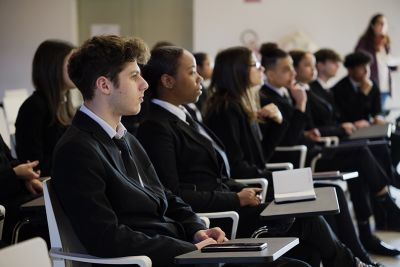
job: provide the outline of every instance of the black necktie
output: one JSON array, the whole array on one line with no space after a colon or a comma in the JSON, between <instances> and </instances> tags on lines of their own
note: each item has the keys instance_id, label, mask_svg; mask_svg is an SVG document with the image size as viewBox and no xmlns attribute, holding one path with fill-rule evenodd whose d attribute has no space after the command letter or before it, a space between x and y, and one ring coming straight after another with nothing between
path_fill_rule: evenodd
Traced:
<instances>
[{"instance_id":1,"label":"black necktie","mask_svg":"<svg viewBox=\"0 0 400 267\"><path fill-rule=\"evenodd\" d=\"M142 186L144 186L137 167L133 158L131 155L130 151L125 139L124 138L120 138L120 139L114 137L113 139L112 139L121 152L121 155L126 172L128 176L134 179L138 176L139 181Z\"/></svg>"},{"instance_id":2,"label":"black necktie","mask_svg":"<svg viewBox=\"0 0 400 267\"><path fill-rule=\"evenodd\" d=\"M229 162L227 156L225 152L206 131L201 125L201 124L195 121L188 112L185 112L186 116L186 120L191 127L192 127L199 133L208 139L211 143L214 149L217 153L218 157L222 160L222 164L224 164L228 177L230 177L230 167Z\"/></svg>"},{"instance_id":3,"label":"black necktie","mask_svg":"<svg viewBox=\"0 0 400 267\"><path fill-rule=\"evenodd\" d=\"M191 116L188 112L185 112L186 116L186 123L187 121L189 125L194 128L199 132L200 132L199 125Z\"/></svg>"}]
</instances>

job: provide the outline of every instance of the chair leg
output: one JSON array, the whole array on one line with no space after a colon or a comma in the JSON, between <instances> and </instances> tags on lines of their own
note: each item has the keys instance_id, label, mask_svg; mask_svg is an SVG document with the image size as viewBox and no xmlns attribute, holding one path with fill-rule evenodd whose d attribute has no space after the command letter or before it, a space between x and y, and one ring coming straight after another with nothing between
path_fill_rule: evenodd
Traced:
<instances>
[{"instance_id":1,"label":"chair leg","mask_svg":"<svg viewBox=\"0 0 400 267\"><path fill-rule=\"evenodd\" d=\"M27 217L20 221L16 224L13 230L12 236L12 240L11 242L12 244L16 244L18 241L19 237L19 233L22 227L25 225L29 224L31 221L29 217Z\"/></svg>"}]
</instances>

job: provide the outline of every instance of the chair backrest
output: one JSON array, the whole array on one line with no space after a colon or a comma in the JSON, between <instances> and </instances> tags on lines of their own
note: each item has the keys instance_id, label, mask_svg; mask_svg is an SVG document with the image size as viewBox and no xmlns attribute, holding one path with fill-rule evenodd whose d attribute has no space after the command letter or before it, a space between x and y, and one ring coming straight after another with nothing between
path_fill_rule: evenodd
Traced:
<instances>
[{"instance_id":1,"label":"chair backrest","mask_svg":"<svg viewBox=\"0 0 400 267\"><path fill-rule=\"evenodd\" d=\"M3 100L3 104L10 134L14 134L15 132L15 123L18 113L20 106L22 105L26 98L28 98L29 94L27 89L15 89L11 90L6 90L5 93Z\"/></svg>"},{"instance_id":2,"label":"chair backrest","mask_svg":"<svg viewBox=\"0 0 400 267\"><path fill-rule=\"evenodd\" d=\"M4 141L10 149L11 147L11 139L10 132L9 132L7 119L5 115L4 108L2 107L0 107L0 133Z\"/></svg>"},{"instance_id":3,"label":"chair backrest","mask_svg":"<svg viewBox=\"0 0 400 267\"><path fill-rule=\"evenodd\" d=\"M2 249L0 251L0 266L9 267L33 266L48 267L52 267L45 241L41 238L37 237L16 244Z\"/></svg>"},{"instance_id":4,"label":"chair backrest","mask_svg":"<svg viewBox=\"0 0 400 267\"><path fill-rule=\"evenodd\" d=\"M67 217L64 212L51 185L51 179L47 179L49 180L44 181L44 195L46 214L48 225L50 238L51 248L58 248L65 252L70 252L83 254L87 254L87 252L77 237L68 218ZM74 266L79 263L71 263Z\"/></svg>"}]
</instances>

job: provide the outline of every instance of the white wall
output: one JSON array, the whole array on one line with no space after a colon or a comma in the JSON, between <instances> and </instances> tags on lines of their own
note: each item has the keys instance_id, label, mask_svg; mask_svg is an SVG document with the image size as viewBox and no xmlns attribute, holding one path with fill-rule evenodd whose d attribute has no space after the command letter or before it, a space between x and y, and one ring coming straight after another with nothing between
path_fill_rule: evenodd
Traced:
<instances>
[{"instance_id":1,"label":"white wall","mask_svg":"<svg viewBox=\"0 0 400 267\"><path fill-rule=\"evenodd\" d=\"M33 88L31 81L31 65L34 53L39 44L46 39L54 38L69 41L75 44L77 43L77 17L76 4L75 0L0 0L0 98L1 100L6 89L26 88L31 91Z\"/></svg>"},{"instance_id":2,"label":"white wall","mask_svg":"<svg viewBox=\"0 0 400 267\"><path fill-rule=\"evenodd\" d=\"M194 51L205 51L214 56L220 49L235 45L240 45L240 34L247 29L255 30L259 38L259 43L270 41L277 42L282 38L299 30L303 32L319 46L332 48L344 55L352 51L359 37L365 30L372 15L379 12L383 13L388 18L390 35L392 39L392 51L395 56L400 56L400 0L394 0L296 0L260 0L254 3L247 3L243 0L194 0L194 34ZM398 105L400 105L400 75L398 71L395 76L397 88Z\"/></svg>"}]
</instances>

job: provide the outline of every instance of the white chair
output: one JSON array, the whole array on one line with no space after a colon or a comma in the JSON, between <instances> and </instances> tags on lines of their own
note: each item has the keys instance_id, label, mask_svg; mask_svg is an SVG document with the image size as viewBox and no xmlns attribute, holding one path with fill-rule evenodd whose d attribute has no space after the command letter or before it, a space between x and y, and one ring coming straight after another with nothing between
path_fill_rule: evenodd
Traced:
<instances>
[{"instance_id":1,"label":"white chair","mask_svg":"<svg viewBox=\"0 0 400 267\"><path fill-rule=\"evenodd\" d=\"M269 163L265 164L265 165L268 170L289 170L294 168L293 164L289 162L283 162L281 163Z\"/></svg>"},{"instance_id":2,"label":"white chair","mask_svg":"<svg viewBox=\"0 0 400 267\"><path fill-rule=\"evenodd\" d=\"M339 140L340 141L338 136L328 136L324 137L320 137L320 142L324 144L325 147L337 146L339 144Z\"/></svg>"},{"instance_id":3,"label":"white chair","mask_svg":"<svg viewBox=\"0 0 400 267\"><path fill-rule=\"evenodd\" d=\"M227 211L226 212L222 212L202 213L197 213L197 214L205 223L207 227L207 229L210 225L210 219L221 218L231 218L232 220L232 227L231 232L230 239L235 239L236 237L237 229L239 220L239 216L237 212L233 211Z\"/></svg>"},{"instance_id":4,"label":"white chair","mask_svg":"<svg viewBox=\"0 0 400 267\"><path fill-rule=\"evenodd\" d=\"M298 168L303 168L305 167L307 151L307 147L304 145L297 145L295 146L288 146L276 147L275 150L275 154L276 152L281 153L298 153L299 155L298 166L295 167Z\"/></svg>"},{"instance_id":5,"label":"white chair","mask_svg":"<svg viewBox=\"0 0 400 267\"><path fill-rule=\"evenodd\" d=\"M5 207L1 205L0 206L0 240L2 240L3 224L4 224L5 214Z\"/></svg>"},{"instance_id":6,"label":"white chair","mask_svg":"<svg viewBox=\"0 0 400 267\"><path fill-rule=\"evenodd\" d=\"M113 258L102 258L89 255L77 237L68 219L64 213L51 186L51 180L44 181L44 196L46 212L49 230L51 244L51 248L49 253L54 267L77 266L82 266L80 263L114 264L123 265L129 264L132 265L136 264L142 267L151 267L152 263L150 258L146 256L132 256Z\"/></svg>"},{"instance_id":7,"label":"white chair","mask_svg":"<svg viewBox=\"0 0 400 267\"><path fill-rule=\"evenodd\" d=\"M265 202L268 186L268 180L264 178L253 178L251 179L235 179L235 181L246 185L258 185L262 188L261 195L261 203L263 203Z\"/></svg>"},{"instance_id":8,"label":"white chair","mask_svg":"<svg viewBox=\"0 0 400 267\"><path fill-rule=\"evenodd\" d=\"M8 128L8 124L7 119L5 115L4 108L2 107L0 107L0 133L4 141L10 149L11 147L11 136Z\"/></svg>"},{"instance_id":9,"label":"white chair","mask_svg":"<svg viewBox=\"0 0 400 267\"><path fill-rule=\"evenodd\" d=\"M16 244L2 249L0 251L0 266L9 267L33 266L42 267L52 267L51 262L48 254L46 242L41 238L37 237Z\"/></svg>"},{"instance_id":10,"label":"white chair","mask_svg":"<svg viewBox=\"0 0 400 267\"><path fill-rule=\"evenodd\" d=\"M22 105L26 98L28 98L29 94L27 89L14 89L10 90L5 90L5 94L3 100L3 105L6 117L7 118L8 128L11 135L15 134L15 123L18 113L20 106Z\"/></svg>"},{"instance_id":11,"label":"white chair","mask_svg":"<svg viewBox=\"0 0 400 267\"><path fill-rule=\"evenodd\" d=\"M133 256L107 259L95 257L88 254L76 236L68 219L64 213L51 187L51 179L44 180L44 196L46 212L50 236L51 246L50 255L52 259L54 267L63 266L79 266L70 261L73 261L91 263L114 264L136 264L142 267L151 267L151 259L146 256ZM205 213L198 214L206 224L208 228L210 223L209 218L231 218L233 222L232 226L231 235L232 239L236 237L239 215L233 211L229 211L225 212ZM63 260L69 260L66 262Z\"/></svg>"}]
</instances>

